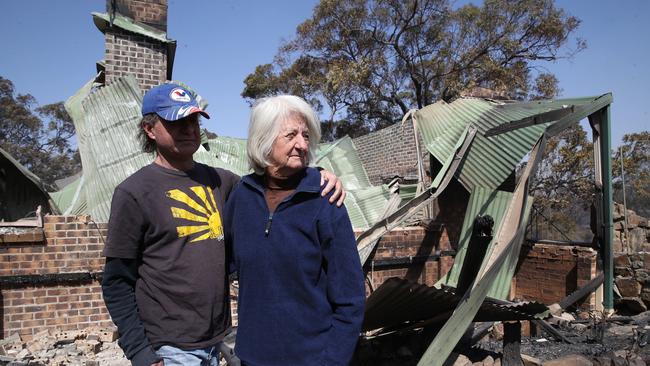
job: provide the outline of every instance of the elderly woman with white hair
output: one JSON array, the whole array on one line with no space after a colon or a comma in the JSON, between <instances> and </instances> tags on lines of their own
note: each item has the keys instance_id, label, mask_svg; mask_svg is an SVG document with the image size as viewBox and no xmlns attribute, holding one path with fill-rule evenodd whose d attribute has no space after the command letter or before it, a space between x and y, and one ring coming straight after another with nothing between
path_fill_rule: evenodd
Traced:
<instances>
[{"instance_id":1,"label":"elderly woman with white hair","mask_svg":"<svg viewBox=\"0 0 650 366\"><path fill-rule=\"evenodd\" d=\"M311 166L320 137L319 121L311 107L302 99L296 96L282 95L259 100L252 108L247 146L248 159L254 173L243 177L228 201L225 220L226 239L231 248L233 270L239 273L238 331L235 352L245 365L347 365L352 357L362 324L365 292L362 270L350 221L346 209L333 206L320 196L320 173Z\"/></svg>"}]
</instances>

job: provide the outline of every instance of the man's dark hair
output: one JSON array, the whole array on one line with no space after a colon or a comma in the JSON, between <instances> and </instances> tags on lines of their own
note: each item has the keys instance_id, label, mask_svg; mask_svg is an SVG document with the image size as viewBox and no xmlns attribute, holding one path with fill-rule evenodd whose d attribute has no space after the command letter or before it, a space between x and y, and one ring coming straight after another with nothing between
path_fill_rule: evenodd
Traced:
<instances>
[{"instance_id":1,"label":"man's dark hair","mask_svg":"<svg viewBox=\"0 0 650 366\"><path fill-rule=\"evenodd\" d=\"M140 122L139 127L139 131L137 137L141 144L142 151L146 153L152 153L156 151L156 142L148 136L143 128L145 124L151 126L152 126L160 120L157 114L151 113L143 116Z\"/></svg>"}]
</instances>

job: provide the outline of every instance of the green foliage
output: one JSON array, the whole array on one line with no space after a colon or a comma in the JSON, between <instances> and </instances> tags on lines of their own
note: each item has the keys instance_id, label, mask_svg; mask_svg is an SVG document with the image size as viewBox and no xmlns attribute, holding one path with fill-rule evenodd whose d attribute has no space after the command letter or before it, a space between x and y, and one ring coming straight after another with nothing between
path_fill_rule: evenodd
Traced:
<instances>
[{"instance_id":1,"label":"green foliage","mask_svg":"<svg viewBox=\"0 0 650 366\"><path fill-rule=\"evenodd\" d=\"M420 108L440 100L451 101L467 91L478 87L493 90L511 99L547 96L556 92L557 81L552 75L542 74L533 85L534 68L542 62L570 56L586 46L579 38L574 49L560 55L560 49L566 45L570 34L579 26L579 20L556 8L552 0L486 0L481 7L470 4L454 9L451 0L320 0L311 17L298 26L295 38L281 47L273 63L258 66L246 79L242 96L250 100L279 93L289 93L303 96L321 112L326 131L325 138L335 138L347 133L355 136L395 123L411 108Z\"/></svg>"},{"instance_id":2,"label":"green foliage","mask_svg":"<svg viewBox=\"0 0 650 366\"><path fill-rule=\"evenodd\" d=\"M613 193L614 201L621 203L623 202L623 177L625 181L625 198L628 209L634 210L638 214L645 217L650 217L650 131L628 134L624 135L622 144L620 149L614 151L612 164L613 172ZM621 172L621 161L623 168L623 172Z\"/></svg>"},{"instance_id":3,"label":"green foliage","mask_svg":"<svg viewBox=\"0 0 650 366\"><path fill-rule=\"evenodd\" d=\"M588 222L579 222L579 218L588 218L588 211L594 198L594 176L593 145L587 138L587 134L580 124L575 124L548 140L544 154L531 188L531 194L535 196L533 220L540 227L552 226L554 229L542 230L543 239L564 240L568 239L577 241L590 240L591 233L587 232L585 238L579 225L587 226Z\"/></svg>"},{"instance_id":4,"label":"green foliage","mask_svg":"<svg viewBox=\"0 0 650 366\"><path fill-rule=\"evenodd\" d=\"M595 176L593 156L593 144L587 140L587 135L581 125L577 124L549 140L531 191L535 195L533 220L538 226L540 233L546 239L567 240L589 240L590 234L586 229L589 210L595 198ZM646 131L637 133L627 134L623 137L623 145L612 152L613 201L623 203L623 182L621 168L621 147L625 182L625 191L627 207L642 216L650 217L650 132ZM551 224L554 229L547 229Z\"/></svg>"},{"instance_id":5,"label":"green foliage","mask_svg":"<svg viewBox=\"0 0 650 366\"><path fill-rule=\"evenodd\" d=\"M17 160L40 178L47 185L53 187L55 180L67 177L76 173L81 169L78 150L71 146L70 141L75 134L74 126L70 117L65 110L62 102L37 107L37 103L34 97L28 94L17 94L11 81L0 76L0 147L9 153Z\"/></svg>"}]
</instances>

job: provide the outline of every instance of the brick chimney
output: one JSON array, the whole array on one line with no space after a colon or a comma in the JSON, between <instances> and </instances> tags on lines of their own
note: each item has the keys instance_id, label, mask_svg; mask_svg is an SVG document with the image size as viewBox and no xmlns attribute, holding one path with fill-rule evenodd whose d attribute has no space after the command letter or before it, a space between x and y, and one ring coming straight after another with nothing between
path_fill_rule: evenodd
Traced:
<instances>
[{"instance_id":1,"label":"brick chimney","mask_svg":"<svg viewBox=\"0 0 650 366\"><path fill-rule=\"evenodd\" d=\"M134 75L141 89L145 91L171 77L171 66L173 62L175 43L170 49L170 44L153 38L152 35L166 38L167 26L167 0L107 0L107 12L113 26L109 27L105 30L105 81L107 85L119 78L128 74ZM135 32L116 25L115 17L125 17L130 19L130 23L137 25L144 25L144 32Z\"/></svg>"}]
</instances>

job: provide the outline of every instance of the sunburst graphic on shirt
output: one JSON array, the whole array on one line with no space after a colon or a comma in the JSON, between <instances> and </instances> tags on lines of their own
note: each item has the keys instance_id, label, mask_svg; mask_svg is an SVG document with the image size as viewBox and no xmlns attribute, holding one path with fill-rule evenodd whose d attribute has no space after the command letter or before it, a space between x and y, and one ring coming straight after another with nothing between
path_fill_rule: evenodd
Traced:
<instances>
[{"instance_id":1,"label":"sunburst graphic on shirt","mask_svg":"<svg viewBox=\"0 0 650 366\"><path fill-rule=\"evenodd\" d=\"M183 226L178 226L177 230L179 238L189 236L193 238L189 242L196 242L208 239L223 240L223 229L221 217L216 204L212 190L203 186L195 186L189 188L199 200L194 199L184 192L178 189L173 189L166 192L168 197L185 205L185 207L171 207L172 217L194 222Z\"/></svg>"}]
</instances>

